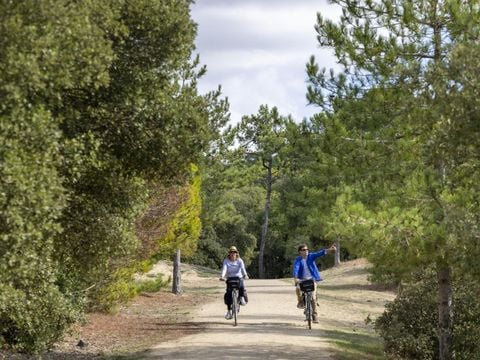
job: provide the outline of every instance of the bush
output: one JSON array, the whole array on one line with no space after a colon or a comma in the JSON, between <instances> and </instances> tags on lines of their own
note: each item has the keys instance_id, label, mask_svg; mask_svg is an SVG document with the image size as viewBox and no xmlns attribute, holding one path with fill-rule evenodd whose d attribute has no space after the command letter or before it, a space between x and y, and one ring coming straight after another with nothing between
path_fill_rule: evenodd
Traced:
<instances>
[{"instance_id":1,"label":"bush","mask_svg":"<svg viewBox=\"0 0 480 360\"><path fill-rule=\"evenodd\" d=\"M436 280L432 278L426 278L420 282L408 287L392 302L386 305L386 311L375 321L375 328L384 340L385 352L389 359L411 359L419 360L438 359L437 321L438 317ZM480 317L480 306L477 300L480 293L479 288L464 280L457 280L454 289L454 296L453 300L454 310L453 340L452 347L455 354L455 359L480 359L480 345L478 341L480 337L480 325L478 321Z\"/></svg>"},{"instance_id":2,"label":"bush","mask_svg":"<svg viewBox=\"0 0 480 360\"><path fill-rule=\"evenodd\" d=\"M480 289L478 285L473 285L474 283L465 282L460 286L455 289L454 306L453 350L455 353L455 360L479 360L480 358L480 328L480 305L478 301L480 294Z\"/></svg>"},{"instance_id":3,"label":"bush","mask_svg":"<svg viewBox=\"0 0 480 360\"><path fill-rule=\"evenodd\" d=\"M108 282L108 286L102 287L91 294L89 298L90 302L89 306L90 310L110 312L115 312L118 306L126 303L138 295L143 292L150 293L158 292L162 288L166 287L171 282L170 278L164 279L161 273L153 279L141 280L135 279L135 274L144 274L150 269L151 265L148 261L144 261L127 268L120 269L113 273Z\"/></svg>"},{"instance_id":4,"label":"bush","mask_svg":"<svg viewBox=\"0 0 480 360\"><path fill-rule=\"evenodd\" d=\"M166 287L171 281L171 278L169 277L166 279L163 278L162 274L159 274L156 278L142 281L136 284L136 290L137 294L139 294L143 292L148 293L153 293L157 292L161 289Z\"/></svg>"},{"instance_id":5,"label":"bush","mask_svg":"<svg viewBox=\"0 0 480 360\"><path fill-rule=\"evenodd\" d=\"M6 343L16 350L31 353L38 353L50 349L54 343L60 339L67 328L77 320L77 313L74 308L53 285L47 286L46 288L33 290L28 293L11 287L3 285L0 289L0 343Z\"/></svg>"},{"instance_id":6,"label":"bush","mask_svg":"<svg viewBox=\"0 0 480 360\"><path fill-rule=\"evenodd\" d=\"M385 352L391 359L405 359L426 360L436 358L438 350L436 329L437 317L437 307L435 299L435 286L433 281L427 282L413 286L405 290L392 302L387 304L385 312L375 321L375 328L384 340Z\"/></svg>"}]
</instances>

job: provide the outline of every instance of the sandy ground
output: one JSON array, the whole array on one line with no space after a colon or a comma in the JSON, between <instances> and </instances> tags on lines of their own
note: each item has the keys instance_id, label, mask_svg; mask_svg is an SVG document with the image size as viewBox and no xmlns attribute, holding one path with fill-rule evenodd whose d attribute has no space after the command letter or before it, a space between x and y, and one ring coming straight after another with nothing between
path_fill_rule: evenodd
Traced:
<instances>
[{"instance_id":1,"label":"sandy ground","mask_svg":"<svg viewBox=\"0 0 480 360\"><path fill-rule=\"evenodd\" d=\"M308 329L301 310L296 308L296 299L293 284L280 280L247 280L246 284L249 295L249 304L242 307L239 315L237 328L233 326L233 320L224 320L225 308L222 298L223 286L219 281L218 299L211 303L203 305L192 321L201 323L207 326L204 332L161 344L143 354L138 354L137 359L205 359L209 358L220 359L311 359L314 352L316 359L331 359L328 344L322 337L322 331L317 324L313 324L312 330Z\"/></svg>"},{"instance_id":2,"label":"sandy ground","mask_svg":"<svg viewBox=\"0 0 480 360\"><path fill-rule=\"evenodd\" d=\"M224 284L218 280L218 271L182 264L182 295L173 295L168 288L153 294L143 294L122 308L115 314L90 314L87 324L75 327L73 333L55 347L53 351L37 357L7 354L0 351L0 359L84 360L99 359L272 359L333 359L339 350L332 341L345 336L361 340L363 335L373 336L372 324L364 323L367 316L373 320L383 312L385 303L394 299L394 293L380 289L368 283L366 268L368 264L363 260L355 260L322 272L323 280L318 287L319 324L312 324L312 329L308 330L302 310L296 308L295 290L291 279L267 280L246 280L249 297L249 304L241 308L238 327L233 327L233 320L224 320L226 307L223 303ZM161 273L168 277L172 272L172 262L159 262L146 277ZM77 346L80 339L86 343L85 347Z\"/></svg>"},{"instance_id":3,"label":"sandy ground","mask_svg":"<svg viewBox=\"0 0 480 360\"><path fill-rule=\"evenodd\" d=\"M214 284L215 278L202 284L213 287L218 295L213 302L202 305L194 315L191 321L206 327L202 332L160 344L145 352L136 354L131 358L140 359L316 359L333 359L333 346L325 335L325 331L339 330L357 332L371 331L364 321L367 316L375 316L382 312L385 301L393 299L394 294L376 290L368 283L364 261L356 261L322 273L325 279L319 287L319 324L312 324L312 330L308 329L302 311L296 308L296 297L291 280L246 280L249 297L249 304L241 308L238 327L233 327L233 320L224 320L225 308L223 301L224 285L217 280L218 284Z\"/></svg>"}]
</instances>

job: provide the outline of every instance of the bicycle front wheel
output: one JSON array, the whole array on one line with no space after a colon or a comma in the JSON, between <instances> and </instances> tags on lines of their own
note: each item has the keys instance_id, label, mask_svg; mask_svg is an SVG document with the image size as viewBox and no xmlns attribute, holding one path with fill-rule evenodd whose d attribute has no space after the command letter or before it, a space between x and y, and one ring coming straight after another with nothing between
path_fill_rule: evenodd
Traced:
<instances>
[{"instance_id":1,"label":"bicycle front wheel","mask_svg":"<svg viewBox=\"0 0 480 360\"><path fill-rule=\"evenodd\" d=\"M311 329L312 319L313 314L312 303L312 295L310 292L306 294L305 299L305 307L306 305L305 311L306 319L308 324L308 328Z\"/></svg>"},{"instance_id":2,"label":"bicycle front wheel","mask_svg":"<svg viewBox=\"0 0 480 360\"><path fill-rule=\"evenodd\" d=\"M239 294L237 289L236 289L232 291L232 309L234 320L234 326L237 326L237 320L239 308Z\"/></svg>"}]
</instances>

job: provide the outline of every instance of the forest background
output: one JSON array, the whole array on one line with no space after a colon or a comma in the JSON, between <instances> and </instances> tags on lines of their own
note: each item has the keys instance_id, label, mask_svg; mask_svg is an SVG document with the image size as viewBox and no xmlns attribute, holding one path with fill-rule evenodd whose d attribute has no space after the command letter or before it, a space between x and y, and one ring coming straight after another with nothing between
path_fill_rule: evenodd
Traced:
<instances>
[{"instance_id":1,"label":"forest background","mask_svg":"<svg viewBox=\"0 0 480 360\"><path fill-rule=\"evenodd\" d=\"M319 46L333 48L342 72L320 69L313 55L306 65L308 79L307 100L319 109L311 119L297 119L279 113L273 104L262 105L256 114L245 115L239 125L229 126L228 100L221 97L221 88L199 95L196 82L206 72L194 50L196 27L190 16L191 0L73 1L5 1L0 6L0 345L30 352L46 350L86 311L111 308L142 291L132 281L133 274L147 270L159 259L169 258L179 249L184 260L218 269L228 246L237 245L252 277L272 278L289 276L298 245L303 242L315 249L336 243L339 249L336 261L364 256L372 263L372 280L398 285L400 294L376 325L384 338L386 352L402 358L474 358L478 355L479 319L479 242L479 102L480 6L476 0L372 1L334 0L344 11L337 24L318 15L316 29Z\"/></svg>"}]
</instances>

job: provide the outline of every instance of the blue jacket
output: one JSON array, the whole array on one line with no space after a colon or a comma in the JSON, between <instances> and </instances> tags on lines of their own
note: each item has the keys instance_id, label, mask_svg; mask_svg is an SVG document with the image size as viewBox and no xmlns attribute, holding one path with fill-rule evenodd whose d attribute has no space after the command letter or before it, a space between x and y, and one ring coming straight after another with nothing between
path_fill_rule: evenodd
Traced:
<instances>
[{"instance_id":1,"label":"blue jacket","mask_svg":"<svg viewBox=\"0 0 480 360\"><path fill-rule=\"evenodd\" d=\"M322 280L317 266L315 260L320 257L326 255L326 249L322 249L322 250L308 254L306 260L307 266L315 281L320 281ZM298 256L295 260L293 268L293 277L296 278L303 279L304 268L301 256Z\"/></svg>"}]
</instances>

